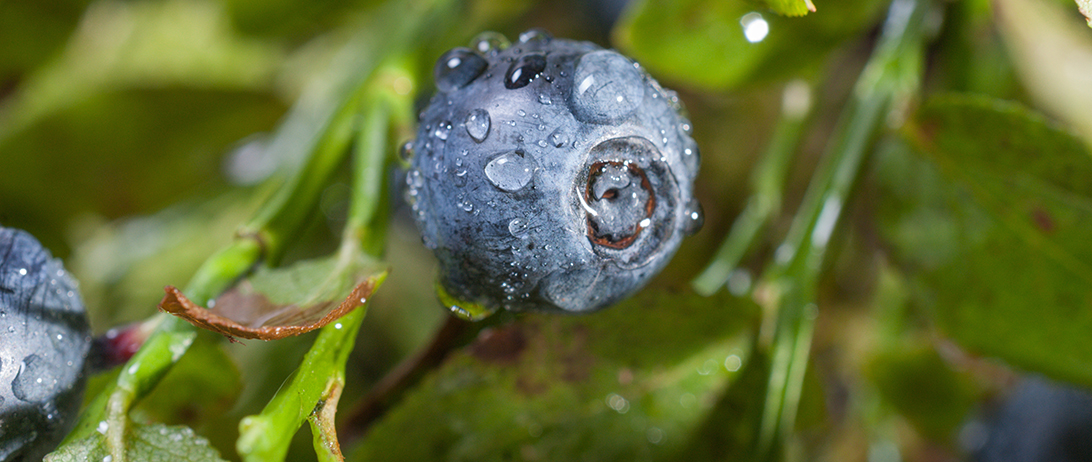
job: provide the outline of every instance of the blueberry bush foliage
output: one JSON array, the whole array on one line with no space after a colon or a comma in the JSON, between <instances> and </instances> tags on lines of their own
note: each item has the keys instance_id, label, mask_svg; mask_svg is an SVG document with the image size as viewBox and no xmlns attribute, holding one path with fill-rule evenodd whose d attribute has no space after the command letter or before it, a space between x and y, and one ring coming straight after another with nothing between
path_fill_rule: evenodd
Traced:
<instances>
[{"instance_id":1,"label":"blueberry bush foliage","mask_svg":"<svg viewBox=\"0 0 1092 462\"><path fill-rule=\"evenodd\" d=\"M7 0L0 10L0 223L34 233L78 278L96 336L133 350L91 377L76 427L47 461L238 460L755 460L969 460L987 443L989 414L1024 377L1034 376L1080 388L1092 386L1092 36L1085 0L563 0L326 0L61 0ZM704 229L686 240L667 268L638 294L604 311L583 316L502 312L475 323L452 317L433 292L437 260L424 248L404 201L400 147L415 135L417 113L433 91L433 63L445 50L469 44L480 33L502 45L532 28L617 49L679 95L703 158L694 193L704 207ZM213 333L156 308L203 313L232 299L282 307L281 322ZM342 310L299 335L290 325L336 305Z\"/></svg>"}]
</instances>

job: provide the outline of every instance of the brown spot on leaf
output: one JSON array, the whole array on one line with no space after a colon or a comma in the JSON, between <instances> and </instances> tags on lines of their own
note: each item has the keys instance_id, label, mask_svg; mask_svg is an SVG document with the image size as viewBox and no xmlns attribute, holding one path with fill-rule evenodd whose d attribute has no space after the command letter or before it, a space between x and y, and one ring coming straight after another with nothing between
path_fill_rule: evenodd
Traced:
<instances>
[{"instance_id":1,"label":"brown spot on leaf","mask_svg":"<svg viewBox=\"0 0 1092 462\"><path fill-rule=\"evenodd\" d=\"M494 329L484 329L479 335L477 339L470 347L470 353L481 361L505 364L513 364L518 360L526 345L526 340L522 331L517 324Z\"/></svg>"},{"instance_id":2,"label":"brown spot on leaf","mask_svg":"<svg viewBox=\"0 0 1092 462\"><path fill-rule=\"evenodd\" d=\"M158 306L161 310L182 318L199 327L223 334L232 340L236 337L251 339L273 340L301 334L323 327L360 306L372 295L376 285L375 278L369 278L356 286L340 304L335 301L320 302L305 306L294 304L283 305L274 303L251 287L248 281L242 282L216 299L213 308L207 309L192 302L173 286L167 286L165 296Z\"/></svg>"},{"instance_id":3,"label":"brown spot on leaf","mask_svg":"<svg viewBox=\"0 0 1092 462\"><path fill-rule=\"evenodd\" d=\"M1053 232L1056 226L1052 216L1046 211L1036 206L1031 213L1032 218L1037 228L1047 233Z\"/></svg>"}]
</instances>

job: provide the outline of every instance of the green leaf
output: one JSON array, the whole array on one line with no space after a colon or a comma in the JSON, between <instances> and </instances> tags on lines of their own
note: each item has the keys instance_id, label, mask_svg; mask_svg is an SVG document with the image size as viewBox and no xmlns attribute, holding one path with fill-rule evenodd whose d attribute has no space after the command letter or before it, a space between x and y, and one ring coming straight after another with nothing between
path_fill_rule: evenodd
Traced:
<instances>
[{"instance_id":1,"label":"green leaf","mask_svg":"<svg viewBox=\"0 0 1092 462\"><path fill-rule=\"evenodd\" d=\"M883 162L889 187L887 208L901 212L887 218L887 233L904 265L917 272L924 287L917 296L927 304L939 330L973 352L1003 358L1016 366L1092 385L1092 343L1088 334L1092 327L1092 242L1087 235L1092 226L1092 157L1082 141L1048 123L1044 118L1016 104L979 97L951 95L932 99L914 117L912 135L928 162L891 156Z\"/></svg>"},{"instance_id":2,"label":"green leaf","mask_svg":"<svg viewBox=\"0 0 1092 462\"><path fill-rule=\"evenodd\" d=\"M233 360L223 351L221 343L198 338L179 361L164 377L157 387L134 408L130 417L139 422L151 421L182 424L195 427L230 409L243 388L239 371Z\"/></svg>"},{"instance_id":3,"label":"green leaf","mask_svg":"<svg viewBox=\"0 0 1092 462\"><path fill-rule=\"evenodd\" d=\"M822 13L795 18L766 14L751 2L740 0L645 0L633 4L614 31L615 44L645 66L656 76L709 90L722 91L758 81L789 77L799 77L803 73L815 71L831 50L846 39L872 26L887 2L880 0L857 1L831 0L823 3ZM805 6L805 0L771 0L770 5L777 11L796 11L792 5ZM765 28L769 34L759 34Z\"/></svg>"},{"instance_id":4,"label":"green leaf","mask_svg":"<svg viewBox=\"0 0 1092 462\"><path fill-rule=\"evenodd\" d=\"M182 426L147 425L131 424L125 436L125 456L127 461L158 462L219 462L223 460L216 449L210 446L205 438L195 435L192 429ZM94 435L84 439L73 442L46 456L45 462L97 462L108 461L112 459L105 445L105 435Z\"/></svg>"},{"instance_id":5,"label":"green leaf","mask_svg":"<svg viewBox=\"0 0 1092 462\"><path fill-rule=\"evenodd\" d=\"M881 397L928 438L939 441L946 441L953 437L973 407L975 397L974 390L968 378L958 374L949 367L926 339L908 339L903 342L878 352L866 366L866 374L876 387Z\"/></svg>"},{"instance_id":6,"label":"green leaf","mask_svg":"<svg viewBox=\"0 0 1092 462\"><path fill-rule=\"evenodd\" d=\"M348 460L502 460L506 459L577 460L592 453L599 460L647 460L677 453L688 445L690 432L697 428L749 358L748 328L756 320L757 310L750 302L723 296L705 298L691 294L646 292L607 311L584 317L561 317L550 315L527 315L515 323L483 332L475 343L455 355L369 430L367 439Z\"/></svg>"}]
</instances>

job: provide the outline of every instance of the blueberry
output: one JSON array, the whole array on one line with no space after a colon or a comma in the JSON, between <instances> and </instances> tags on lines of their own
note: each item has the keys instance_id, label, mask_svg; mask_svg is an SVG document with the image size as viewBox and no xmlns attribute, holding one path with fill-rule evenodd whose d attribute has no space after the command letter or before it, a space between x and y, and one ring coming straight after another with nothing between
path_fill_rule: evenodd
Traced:
<instances>
[{"instance_id":1,"label":"blueberry","mask_svg":"<svg viewBox=\"0 0 1092 462\"><path fill-rule=\"evenodd\" d=\"M20 230L0 227L0 461L37 461L54 448L70 429L81 402L85 377L84 366L91 340L86 314L74 280L64 269L61 262L53 257L30 235Z\"/></svg>"},{"instance_id":2,"label":"blueberry","mask_svg":"<svg viewBox=\"0 0 1092 462\"><path fill-rule=\"evenodd\" d=\"M968 448L977 462L1036 462L1040 461L1073 462L1092 460L1092 394L1088 390L1036 377L1024 379L985 426L984 439Z\"/></svg>"},{"instance_id":3,"label":"blueberry","mask_svg":"<svg viewBox=\"0 0 1092 462\"><path fill-rule=\"evenodd\" d=\"M498 309L573 312L587 312L605 307L637 291L666 265L683 238L701 227L701 210L691 191L699 166L699 153L675 93L661 87L638 64L618 53L589 43L553 38L542 30L529 30L514 43L493 32L482 34L467 48L457 48L443 55L435 67L436 93L421 114L417 137L405 151L413 153L404 191L425 244L435 252L441 266L438 288L442 301L458 313L474 319Z\"/></svg>"}]
</instances>

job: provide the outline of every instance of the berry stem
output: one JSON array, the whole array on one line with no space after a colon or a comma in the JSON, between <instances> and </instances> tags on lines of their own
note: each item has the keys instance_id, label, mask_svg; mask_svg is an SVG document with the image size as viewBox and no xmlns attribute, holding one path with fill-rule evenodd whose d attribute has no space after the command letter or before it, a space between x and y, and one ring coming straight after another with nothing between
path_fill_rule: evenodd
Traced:
<instances>
[{"instance_id":1,"label":"berry stem","mask_svg":"<svg viewBox=\"0 0 1092 462\"><path fill-rule=\"evenodd\" d=\"M884 121L890 121L917 92L923 68L923 51L934 3L928 0L897 0L891 5L883 32L852 93L850 103L840 119L825 155L815 173L785 240L777 250L773 266L766 271L758 298L768 314L765 322L772 324L770 344L771 369L764 411L757 442L758 460L774 459L794 428L816 320L818 316L817 287L831 237L838 224L870 151L869 146Z\"/></svg>"}]
</instances>

